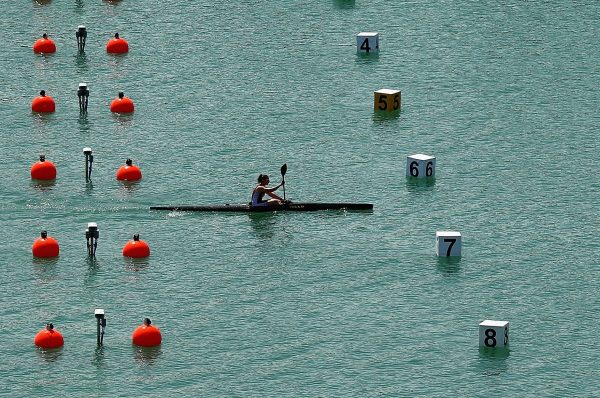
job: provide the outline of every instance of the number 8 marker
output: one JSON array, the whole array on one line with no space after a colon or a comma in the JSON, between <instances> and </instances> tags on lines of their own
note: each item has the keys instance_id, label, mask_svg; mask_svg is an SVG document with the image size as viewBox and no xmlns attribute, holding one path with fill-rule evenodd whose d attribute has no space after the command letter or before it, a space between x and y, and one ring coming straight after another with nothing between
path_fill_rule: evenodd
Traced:
<instances>
[{"instance_id":1,"label":"number 8 marker","mask_svg":"<svg viewBox=\"0 0 600 398\"><path fill-rule=\"evenodd\" d=\"M496 348L508 346L509 338L509 322L507 321L484 320L479 325L479 346L487 348Z\"/></svg>"}]
</instances>

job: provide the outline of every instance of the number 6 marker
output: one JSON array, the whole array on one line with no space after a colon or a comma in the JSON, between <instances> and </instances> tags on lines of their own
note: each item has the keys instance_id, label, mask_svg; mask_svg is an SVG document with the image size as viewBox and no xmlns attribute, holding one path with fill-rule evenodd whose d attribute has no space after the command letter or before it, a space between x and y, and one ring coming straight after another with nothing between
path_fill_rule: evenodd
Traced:
<instances>
[{"instance_id":1,"label":"number 6 marker","mask_svg":"<svg viewBox=\"0 0 600 398\"><path fill-rule=\"evenodd\" d=\"M406 176L416 178L435 178L435 172L436 158L432 156L421 154L415 154L407 157L406 170Z\"/></svg>"}]
</instances>

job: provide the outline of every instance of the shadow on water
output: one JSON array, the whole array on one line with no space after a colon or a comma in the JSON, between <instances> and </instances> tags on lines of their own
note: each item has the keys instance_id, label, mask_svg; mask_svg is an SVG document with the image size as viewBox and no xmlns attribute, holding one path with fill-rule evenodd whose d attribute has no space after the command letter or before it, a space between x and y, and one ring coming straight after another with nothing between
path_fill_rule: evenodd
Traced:
<instances>
[{"instance_id":1,"label":"shadow on water","mask_svg":"<svg viewBox=\"0 0 600 398\"><path fill-rule=\"evenodd\" d=\"M121 185L119 189L119 196L124 195L126 196L136 192L140 185L140 181L120 181Z\"/></svg>"},{"instance_id":2,"label":"shadow on water","mask_svg":"<svg viewBox=\"0 0 600 398\"><path fill-rule=\"evenodd\" d=\"M38 54L35 54L35 65L36 69L40 69L51 68L53 65L53 59L55 55L55 53L42 53ZM39 114L49 116L53 114L51 114Z\"/></svg>"},{"instance_id":3,"label":"shadow on water","mask_svg":"<svg viewBox=\"0 0 600 398\"><path fill-rule=\"evenodd\" d=\"M333 2L335 7L341 9L350 9L355 7L355 0L334 0Z\"/></svg>"},{"instance_id":4,"label":"shadow on water","mask_svg":"<svg viewBox=\"0 0 600 398\"><path fill-rule=\"evenodd\" d=\"M162 352L161 350L161 346L153 347L144 347L132 345L134 355L134 359L139 365L144 366L150 366L155 364L159 358Z\"/></svg>"},{"instance_id":5,"label":"shadow on water","mask_svg":"<svg viewBox=\"0 0 600 398\"><path fill-rule=\"evenodd\" d=\"M253 233L259 238L269 240L273 238L277 229L276 226L276 217L274 212L256 212L254 213L248 213L249 218Z\"/></svg>"},{"instance_id":6,"label":"shadow on water","mask_svg":"<svg viewBox=\"0 0 600 398\"><path fill-rule=\"evenodd\" d=\"M501 348L479 347L479 360L478 367L484 375L491 376L500 375L508 370L508 365L507 360L510 355L510 347Z\"/></svg>"},{"instance_id":7,"label":"shadow on water","mask_svg":"<svg viewBox=\"0 0 600 398\"><path fill-rule=\"evenodd\" d=\"M356 63L360 65L363 65L377 63L379 60L379 52L372 52L368 53L360 52L356 51Z\"/></svg>"},{"instance_id":8,"label":"shadow on water","mask_svg":"<svg viewBox=\"0 0 600 398\"><path fill-rule=\"evenodd\" d=\"M460 265L461 257L457 256L452 256L448 257L437 257L437 268L441 273L446 274L455 274L460 272Z\"/></svg>"},{"instance_id":9,"label":"shadow on water","mask_svg":"<svg viewBox=\"0 0 600 398\"><path fill-rule=\"evenodd\" d=\"M39 191L40 192L46 192L51 191L54 186L57 180L53 179L51 180L31 180L30 185L33 188Z\"/></svg>"},{"instance_id":10,"label":"shadow on water","mask_svg":"<svg viewBox=\"0 0 600 398\"><path fill-rule=\"evenodd\" d=\"M120 129L130 128L133 123L133 113L124 114L116 113L112 113L113 120L115 120L118 124Z\"/></svg>"},{"instance_id":11,"label":"shadow on water","mask_svg":"<svg viewBox=\"0 0 600 398\"><path fill-rule=\"evenodd\" d=\"M119 65L119 63L128 57L129 53L127 52L125 53L107 53L107 54L110 58L110 64L115 65Z\"/></svg>"},{"instance_id":12,"label":"shadow on water","mask_svg":"<svg viewBox=\"0 0 600 398\"><path fill-rule=\"evenodd\" d=\"M148 258L135 258L123 257L123 260L125 264L126 269L130 271L138 272L143 270L149 267L150 263Z\"/></svg>"},{"instance_id":13,"label":"shadow on water","mask_svg":"<svg viewBox=\"0 0 600 398\"><path fill-rule=\"evenodd\" d=\"M87 272L85 276L84 283L86 285L92 285L94 279L100 269L100 264L94 256L89 256L89 254L86 258ZM81 250L86 250L85 247Z\"/></svg>"},{"instance_id":14,"label":"shadow on water","mask_svg":"<svg viewBox=\"0 0 600 398\"><path fill-rule=\"evenodd\" d=\"M406 177L406 187L409 192L413 193L417 193L428 192L433 190L435 185L435 178L429 177L425 178Z\"/></svg>"},{"instance_id":15,"label":"shadow on water","mask_svg":"<svg viewBox=\"0 0 600 398\"><path fill-rule=\"evenodd\" d=\"M96 347L93 358L92 363L94 365L97 367L102 367L104 364L104 346L101 345Z\"/></svg>"},{"instance_id":16,"label":"shadow on water","mask_svg":"<svg viewBox=\"0 0 600 398\"><path fill-rule=\"evenodd\" d=\"M48 282L56 279L57 275L57 266L59 257L49 258L41 258L33 257L32 262L34 268L34 272L37 279L43 282Z\"/></svg>"},{"instance_id":17,"label":"shadow on water","mask_svg":"<svg viewBox=\"0 0 600 398\"><path fill-rule=\"evenodd\" d=\"M56 266L57 262L58 264L59 257L48 258L44 258L32 257L32 263L36 266L43 267L45 271L46 270L47 270L51 267Z\"/></svg>"},{"instance_id":18,"label":"shadow on water","mask_svg":"<svg viewBox=\"0 0 600 398\"><path fill-rule=\"evenodd\" d=\"M88 118L88 116L87 112L80 112L78 119L78 124L80 132L90 132L91 124Z\"/></svg>"},{"instance_id":19,"label":"shadow on water","mask_svg":"<svg viewBox=\"0 0 600 398\"><path fill-rule=\"evenodd\" d=\"M75 56L75 63L77 68L83 71L87 71L88 69L87 57L85 53L86 52L78 52Z\"/></svg>"},{"instance_id":20,"label":"shadow on water","mask_svg":"<svg viewBox=\"0 0 600 398\"><path fill-rule=\"evenodd\" d=\"M373 122L376 124L381 124L383 125L392 123L397 124L401 120L400 116L401 112L399 109L398 111L390 112L374 111L372 117Z\"/></svg>"},{"instance_id":21,"label":"shadow on water","mask_svg":"<svg viewBox=\"0 0 600 398\"><path fill-rule=\"evenodd\" d=\"M92 179L91 181L86 181L85 184L84 194L89 196L90 195L93 193L93 188L94 188Z\"/></svg>"},{"instance_id":22,"label":"shadow on water","mask_svg":"<svg viewBox=\"0 0 600 398\"><path fill-rule=\"evenodd\" d=\"M39 358L46 362L56 362L62 355L62 351L63 347L52 349L42 349L38 347L36 347L37 355L38 353Z\"/></svg>"},{"instance_id":23,"label":"shadow on water","mask_svg":"<svg viewBox=\"0 0 600 398\"><path fill-rule=\"evenodd\" d=\"M46 126L52 121L54 113L40 113L34 112L32 111L31 113L34 120L34 124L37 131L39 132L43 132Z\"/></svg>"}]
</instances>

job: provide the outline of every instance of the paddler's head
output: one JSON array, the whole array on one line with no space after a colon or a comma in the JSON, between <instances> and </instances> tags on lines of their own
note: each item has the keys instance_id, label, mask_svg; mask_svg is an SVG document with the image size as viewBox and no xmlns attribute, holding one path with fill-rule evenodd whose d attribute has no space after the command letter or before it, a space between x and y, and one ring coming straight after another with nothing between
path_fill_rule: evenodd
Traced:
<instances>
[{"instance_id":1,"label":"paddler's head","mask_svg":"<svg viewBox=\"0 0 600 398\"><path fill-rule=\"evenodd\" d=\"M258 178L258 183L262 185L267 185L269 182L270 181L268 175L266 175L260 174Z\"/></svg>"}]
</instances>

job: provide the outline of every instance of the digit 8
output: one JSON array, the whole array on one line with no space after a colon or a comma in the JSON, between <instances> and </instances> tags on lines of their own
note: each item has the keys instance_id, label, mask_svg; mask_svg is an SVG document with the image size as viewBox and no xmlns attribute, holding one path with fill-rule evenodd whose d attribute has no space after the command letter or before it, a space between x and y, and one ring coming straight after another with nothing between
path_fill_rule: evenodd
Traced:
<instances>
[{"instance_id":1,"label":"digit 8","mask_svg":"<svg viewBox=\"0 0 600 398\"><path fill-rule=\"evenodd\" d=\"M497 343L495 337L497 332L493 329L486 329L484 333L486 337L484 341L485 346L490 347L495 347ZM491 339L491 343L489 342Z\"/></svg>"}]
</instances>

